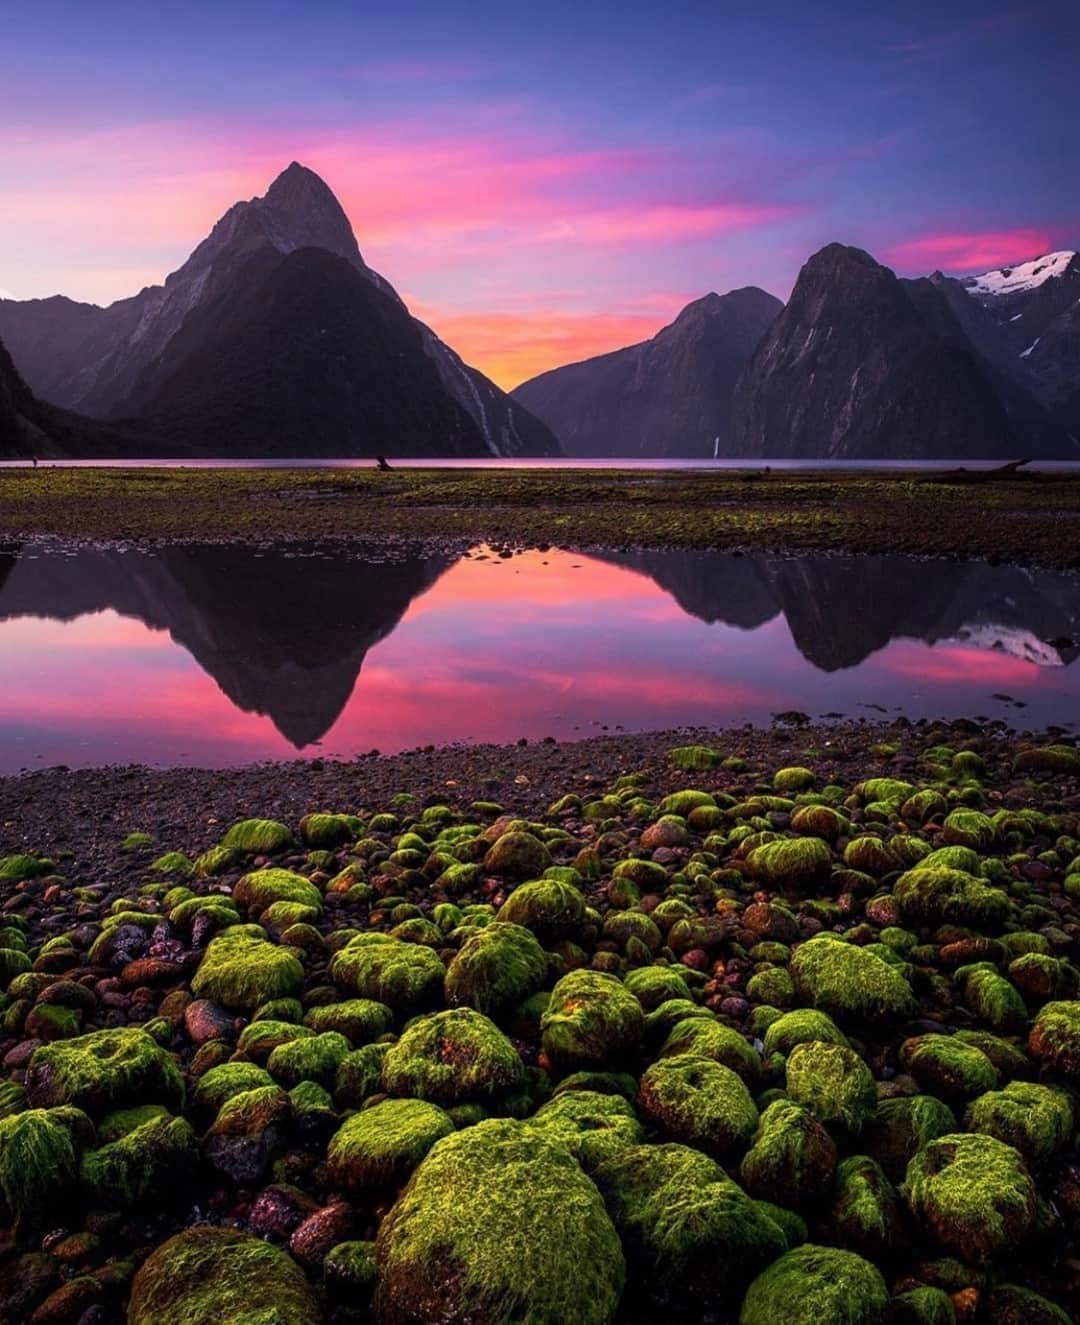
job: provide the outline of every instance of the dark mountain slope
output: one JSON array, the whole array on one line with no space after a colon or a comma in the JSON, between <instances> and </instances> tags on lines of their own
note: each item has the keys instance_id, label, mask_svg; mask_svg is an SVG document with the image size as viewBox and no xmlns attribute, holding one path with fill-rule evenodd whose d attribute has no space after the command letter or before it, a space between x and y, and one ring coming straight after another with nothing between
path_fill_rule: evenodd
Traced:
<instances>
[{"instance_id":1,"label":"dark mountain slope","mask_svg":"<svg viewBox=\"0 0 1080 1325\"><path fill-rule=\"evenodd\" d=\"M948 306L927 281L909 287L862 250L832 244L813 256L803 267L790 300L755 351L735 390L733 454L771 458L885 459L989 457L1023 454L1023 447L984 370Z\"/></svg>"},{"instance_id":2,"label":"dark mountain slope","mask_svg":"<svg viewBox=\"0 0 1080 1325\"><path fill-rule=\"evenodd\" d=\"M319 248L299 249L281 261L275 253L259 253L237 272L224 294L192 311L162 357L145 370L121 409L145 429L185 448L251 455L417 455L480 456L488 453L482 435L467 413L444 390L434 364L424 352L420 331L401 303L379 289L345 259Z\"/></svg>"},{"instance_id":3,"label":"dark mountain slope","mask_svg":"<svg viewBox=\"0 0 1080 1325\"><path fill-rule=\"evenodd\" d=\"M722 296L712 293L688 305L673 322L649 341L545 373L515 388L514 397L551 427L568 454L578 456L675 457L727 454L730 447L730 417L732 394L739 372L783 304L763 290L748 286Z\"/></svg>"}]
</instances>

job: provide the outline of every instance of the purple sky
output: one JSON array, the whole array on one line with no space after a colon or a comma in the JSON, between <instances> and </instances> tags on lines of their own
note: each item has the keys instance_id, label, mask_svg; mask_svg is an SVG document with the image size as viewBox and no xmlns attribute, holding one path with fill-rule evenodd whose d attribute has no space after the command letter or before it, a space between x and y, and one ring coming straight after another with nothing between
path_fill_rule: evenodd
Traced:
<instances>
[{"instance_id":1,"label":"purple sky","mask_svg":"<svg viewBox=\"0 0 1080 1325\"><path fill-rule=\"evenodd\" d=\"M320 172L347 207L365 257L465 356L509 386L542 369L646 337L703 292L756 283L785 298L805 256L831 239L858 244L905 273L978 270L1079 242L1080 183L1075 142L1080 9L1076 4L888 4L561 3L533 6L401 1L392 5L312 3L35 3L9 4L0 38L0 288L22 299L60 292L105 303L158 280L178 265L232 201L257 194L294 157Z\"/></svg>"}]
</instances>

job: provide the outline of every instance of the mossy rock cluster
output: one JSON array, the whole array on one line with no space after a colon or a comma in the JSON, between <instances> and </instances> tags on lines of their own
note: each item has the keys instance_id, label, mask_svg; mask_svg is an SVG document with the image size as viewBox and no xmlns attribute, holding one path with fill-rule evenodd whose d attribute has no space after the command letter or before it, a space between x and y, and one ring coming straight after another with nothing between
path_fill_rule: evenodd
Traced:
<instances>
[{"instance_id":1,"label":"mossy rock cluster","mask_svg":"<svg viewBox=\"0 0 1080 1325\"><path fill-rule=\"evenodd\" d=\"M16 899L0 925L4 1078L0 1085L0 1210L9 1252L0 1270L0 1319L242 1325L451 1325L739 1321L741 1325L1056 1322L1080 1314L1072 1267L1080 1261L1080 967L1080 768L1071 745L1028 745L925 726L868 755L866 769L802 746L794 730L775 766L716 746L687 746L607 784L584 780L547 805L397 796L353 807L318 804L296 824L256 817L187 842L116 839L117 885L39 853L4 856L0 873Z\"/></svg>"}]
</instances>

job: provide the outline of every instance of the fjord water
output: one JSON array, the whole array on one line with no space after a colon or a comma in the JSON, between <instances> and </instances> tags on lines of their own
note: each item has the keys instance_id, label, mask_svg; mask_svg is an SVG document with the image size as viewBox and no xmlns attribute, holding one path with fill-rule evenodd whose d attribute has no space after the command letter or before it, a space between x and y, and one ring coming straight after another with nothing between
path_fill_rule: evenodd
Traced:
<instances>
[{"instance_id":1,"label":"fjord water","mask_svg":"<svg viewBox=\"0 0 1080 1325\"><path fill-rule=\"evenodd\" d=\"M387 753L431 743L582 737L608 730L766 722L779 711L864 718L954 716L1000 718L1017 727L1074 726L1080 716L1080 578L1076 574L892 556L742 555L684 550L581 554L556 550L502 558L481 547L462 555L399 549L393 558L284 548L174 547L155 551L59 550L32 543L0 552L0 773L59 764L75 767L109 763L228 766L269 758L348 757L375 749Z\"/></svg>"}]
</instances>

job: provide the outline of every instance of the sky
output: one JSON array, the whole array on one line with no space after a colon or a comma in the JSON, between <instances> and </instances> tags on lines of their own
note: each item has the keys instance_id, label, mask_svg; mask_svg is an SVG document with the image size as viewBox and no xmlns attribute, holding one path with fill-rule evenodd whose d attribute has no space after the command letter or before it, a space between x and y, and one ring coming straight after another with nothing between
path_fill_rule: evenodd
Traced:
<instances>
[{"instance_id":1,"label":"sky","mask_svg":"<svg viewBox=\"0 0 1080 1325\"><path fill-rule=\"evenodd\" d=\"M447 342L506 388L548 368L650 337L694 297L753 283L786 298L806 256L832 240L860 245L902 274L973 272L1080 243L1080 175L1075 127L1080 121L1080 7L1072 0L1014 4L821 0L821 4L582 0L532 5L461 0L194 2L0 0L0 293L26 299L60 293L101 304L130 295L175 270L233 201L258 195L293 158L319 172L344 204L367 260Z\"/></svg>"}]
</instances>

